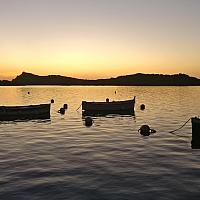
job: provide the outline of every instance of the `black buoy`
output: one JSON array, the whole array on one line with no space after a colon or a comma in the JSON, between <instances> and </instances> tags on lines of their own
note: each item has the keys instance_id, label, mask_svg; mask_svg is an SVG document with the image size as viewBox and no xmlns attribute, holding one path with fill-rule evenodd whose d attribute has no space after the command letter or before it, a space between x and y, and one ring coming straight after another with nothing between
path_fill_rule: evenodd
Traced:
<instances>
[{"instance_id":1,"label":"black buoy","mask_svg":"<svg viewBox=\"0 0 200 200\"><path fill-rule=\"evenodd\" d=\"M85 126L88 126L86 127L92 126L93 122L93 119L90 117L86 117L85 120Z\"/></svg>"},{"instance_id":2,"label":"black buoy","mask_svg":"<svg viewBox=\"0 0 200 200\"><path fill-rule=\"evenodd\" d=\"M30 92L27 93L30 94Z\"/></svg>"},{"instance_id":3,"label":"black buoy","mask_svg":"<svg viewBox=\"0 0 200 200\"><path fill-rule=\"evenodd\" d=\"M51 103L54 103L54 99L51 99Z\"/></svg>"},{"instance_id":4,"label":"black buoy","mask_svg":"<svg viewBox=\"0 0 200 200\"><path fill-rule=\"evenodd\" d=\"M144 110L145 109L145 105L143 104L141 104L140 107L141 110Z\"/></svg>"},{"instance_id":5,"label":"black buoy","mask_svg":"<svg viewBox=\"0 0 200 200\"><path fill-rule=\"evenodd\" d=\"M147 125L142 125L138 131L139 131L141 135L145 136L149 136L150 134L150 127Z\"/></svg>"},{"instance_id":6,"label":"black buoy","mask_svg":"<svg viewBox=\"0 0 200 200\"><path fill-rule=\"evenodd\" d=\"M60 108L60 110L58 112L63 115L65 114L65 109L64 108Z\"/></svg>"},{"instance_id":7,"label":"black buoy","mask_svg":"<svg viewBox=\"0 0 200 200\"><path fill-rule=\"evenodd\" d=\"M156 133L156 130L152 129L147 125L142 125L138 131L139 131L141 135L146 136L148 136L152 133Z\"/></svg>"},{"instance_id":8,"label":"black buoy","mask_svg":"<svg viewBox=\"0 0 200 200\"><path fill-rule=\"evenodd\" d=\"M106 98L106 102L109 102L109 98Z\"/></svg>"},{"instance_id":9,"label":"black buoy","mask_svg":"<svg viewBox=\"0 0 200 200\"><path fill-rule=\"evenodd\" d=\"M116 95L116 90L115 93Z\"/></svg>"},{"instance_id":10,"label":"black buoy","mask_svg":"<svg viewBox=\"0 0 200 200\"><path fill-rule=\"evenodd\" d=\"M68 105L66 104L64 104L63 107L65 110L68 109Z\"/></svg>"}]
</instances>

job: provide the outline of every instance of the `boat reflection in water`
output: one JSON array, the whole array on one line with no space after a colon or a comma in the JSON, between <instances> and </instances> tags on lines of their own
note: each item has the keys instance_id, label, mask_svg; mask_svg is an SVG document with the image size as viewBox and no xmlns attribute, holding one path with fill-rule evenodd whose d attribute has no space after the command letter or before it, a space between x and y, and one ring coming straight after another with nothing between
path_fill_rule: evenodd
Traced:
<instances>
[{"instance_id":1,"label":"boat reflection in water","mask_svg":"<svg viewBox=\"0 0 200 200\"><path fill-rule=\"evenodd\" d=\"M101 116L104 115L113 114L130 115L134 115L135 97L131 100L119 101L114 101L110 102L109 99L106 99L106 102L92 102L82 101L82 106L83 114L84 116L89 115Z\"/></svg>"}]
</instances>

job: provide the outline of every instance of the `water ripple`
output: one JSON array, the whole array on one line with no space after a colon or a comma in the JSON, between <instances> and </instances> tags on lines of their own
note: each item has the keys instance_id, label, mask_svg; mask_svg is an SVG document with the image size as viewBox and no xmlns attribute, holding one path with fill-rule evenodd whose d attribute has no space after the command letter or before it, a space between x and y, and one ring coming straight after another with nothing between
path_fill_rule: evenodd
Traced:
<instances>
[{"instance_id":1,"label":"water ripple","mask_svg":"<svg viewBox=\"0 0 200 200\"><path fill-rule=\"evenodd\" d=\"M136 199L140 200L147 199L176 200L199 199L200 193L200 164L199 159L200 151L191 149L191 123L187 124L183 129L171 135L169 131L178 128L189 118L199 114L200 87L78 87L48 87L42 86L40 87L0 87L0 103L6 106L9 98L9 105L20 105L47 102L54 97L55 102L52 106L51 119L46 121L37 120L25 122L0 122L0 200L7 200L40 200L47 199L58 200L63 199L83 200L96 199L101 200ZM75 112L82 100L103 100L107 97L115 100L128 99L137 95L135 116L122 116L114 115L95 117L93 126L89 128L84 126L84 120L80 112ZM142 124L148 124L158 132L148 137L143 137L137 131ZM56 112L64 103L68 103L69 108L63 117ZM146 108L143 112L139 108L140 103L145 103ZM31 94L27 97L27 90L31 90ZM113 93L117 89L117 94Z\"/></svg>"}]
</instances>

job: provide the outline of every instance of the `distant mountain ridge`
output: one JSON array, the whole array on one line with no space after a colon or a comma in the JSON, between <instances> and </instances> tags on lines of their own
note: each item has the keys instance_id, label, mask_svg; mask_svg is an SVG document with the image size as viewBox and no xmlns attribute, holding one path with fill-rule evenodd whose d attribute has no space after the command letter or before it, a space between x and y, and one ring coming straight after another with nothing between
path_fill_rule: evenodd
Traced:
<instances>
[{"instance_id":1,"label":"distant mountain ridge","mask_svg":"<svg viewBox=\"0 0 200 200\"><path fill-rule=\"evenodd\" d=\"M154 74L146 74L140 73L129 75L121 76L114 78L103 79L91 80L81 79L56 75L41 76L30 73L24 72L11 81L0 81L0 85L22 86L29 85L108 85L131 86L200 86L200 79L193 77L191 77L185 74L180 74L182 73L172 75Z\"/></svg>"}]
</instances>

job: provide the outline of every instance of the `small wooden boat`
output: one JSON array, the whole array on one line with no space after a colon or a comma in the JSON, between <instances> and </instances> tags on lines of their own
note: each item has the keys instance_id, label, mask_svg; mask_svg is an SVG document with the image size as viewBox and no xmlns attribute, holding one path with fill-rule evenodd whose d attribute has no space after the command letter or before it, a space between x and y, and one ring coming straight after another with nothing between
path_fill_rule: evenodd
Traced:
<instances>
[{"instance_id":1,"label":"small wooden boat","mask_svg":"<svg viewBox=\"0 0 200 200\"><path fill-rule=\"evenodd\" d=\"M82 101L82 107L83 113L84 115L101 114L129 114L133 115L134 114L135 96L134 99L130 100L120 101L115 101L109 102L108 98L106 102L92 102Z\"/></svg>"},{"instance_id":2,"label":"small wooden boat","mask_svg":"<svg viewBox=\"0 0 200 200\"><path fill-rule=\"evenodd\" d=\"M0 106L0 121L8 121L19 120L36 119L50 119L50 104L41 104L39 105L19 106Z\"/></svg>"},{"instance_id":3,"label":"small wooden boat","mask_svg":"<svg viewBox=\"0 0 200 200\"><path fill-rule=\"evenodd\" d=\"M194 117L191 119L192 125L192 142L191 140L192 148L195 149L200 149L200 118L196 117Z\"/></svg>"}]
</instances>

